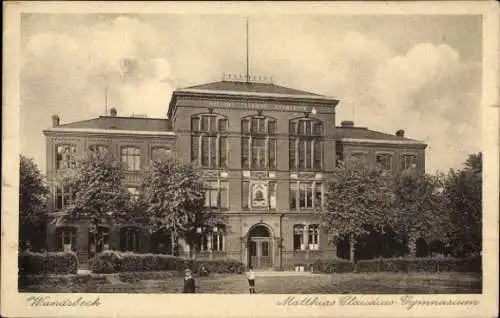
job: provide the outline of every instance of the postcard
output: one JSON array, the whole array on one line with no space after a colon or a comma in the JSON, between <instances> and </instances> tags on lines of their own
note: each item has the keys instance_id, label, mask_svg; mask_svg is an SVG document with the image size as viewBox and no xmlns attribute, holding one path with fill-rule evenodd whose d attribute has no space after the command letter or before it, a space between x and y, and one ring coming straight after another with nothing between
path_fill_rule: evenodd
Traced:
<instances>
[{"instance_id":1,"label":"postcard","mask_svg":"<svg viewBox=\"0 0 500 318\"><path fill-rule=\"evenodd\" d=\"M496 2L147 2L18 2L5 3L2 165L2 315L9 317L109 316L194 317L411 316L494 317L498 310L499 123L499 11Z\"/></svg>"}]
</instances>

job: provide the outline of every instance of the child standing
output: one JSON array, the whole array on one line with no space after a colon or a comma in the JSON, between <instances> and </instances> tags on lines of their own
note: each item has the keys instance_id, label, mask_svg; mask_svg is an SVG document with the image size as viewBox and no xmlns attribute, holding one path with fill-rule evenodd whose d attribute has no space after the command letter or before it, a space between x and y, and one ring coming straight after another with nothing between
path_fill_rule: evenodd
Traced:
<instances>
[{"instance_id":1,"label":"child standing","mask_svg":"<svg viewBox=\"0 0 500 318\"><path fill-rule=\"evenodd\" d=\"M255 292L255 274L253 270L252 266L249 266L249 268L247 274L248 281L249 285L249 290L250 294L254 294Z\"/></svg>"},{"instance_id":2,"label":"child standing","mask_svg":"<svg viewBox=\"0 0 500 318\"><path fill-rule=\"evenodd\" d=\"M195 282L190 269L186 269L185 272L184 282L184 286L183 293L195 293Z\"/></svg>"}]
</instances>

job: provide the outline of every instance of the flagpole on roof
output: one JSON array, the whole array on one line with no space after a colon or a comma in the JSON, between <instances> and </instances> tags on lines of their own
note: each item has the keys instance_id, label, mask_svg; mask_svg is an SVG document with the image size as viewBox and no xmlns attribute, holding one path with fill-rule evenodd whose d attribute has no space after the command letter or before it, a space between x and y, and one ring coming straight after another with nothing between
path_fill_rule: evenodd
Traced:
<instances>
[{"instance_id":1,"label":"flagpole on roof","mask_svg":"<svg viewBox=\"0 0 500 318\"><path fill-rule=\"evenodd\" d=\"M249 74L249 28L248 17L246 20L246 81L247 83L250 81Z\"/></svg>"}]
</instances>

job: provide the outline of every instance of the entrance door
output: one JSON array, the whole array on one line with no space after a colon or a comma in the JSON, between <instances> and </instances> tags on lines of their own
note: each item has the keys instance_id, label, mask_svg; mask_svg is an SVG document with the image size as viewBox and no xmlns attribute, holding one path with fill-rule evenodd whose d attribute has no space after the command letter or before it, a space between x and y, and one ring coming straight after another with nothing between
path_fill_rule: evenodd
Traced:
<instances>
[{"instance_id":1,"label":"entrance door","mask_svg":"<svg viewBox=\"0 0 500 318\"><path fill-rule=\"evenodd\" d=\"M270 237L269 232L266 228L262 226L258 226L250 231L249 236L249 263L248 265L258 269L264 269L271 268L273 264L272 255L272 242Z\"/></svg>"},{"instance_id":2,"label":"entrance door","mask_svg":"<svg viewBox=\"0 0 500 318\"><path fill-rule=\"evenodd\" d=\"M267 268L272 267L272 257L270 252L271 248L270 242L268 238L252 238L250 242L250 265L254 268Z\"/></svg>"}]
</instances>

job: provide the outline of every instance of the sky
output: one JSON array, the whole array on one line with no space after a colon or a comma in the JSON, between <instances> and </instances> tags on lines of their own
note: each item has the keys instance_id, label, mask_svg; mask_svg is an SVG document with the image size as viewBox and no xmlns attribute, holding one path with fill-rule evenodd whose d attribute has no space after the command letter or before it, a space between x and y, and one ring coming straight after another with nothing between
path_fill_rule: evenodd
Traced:
<instances>
[{"instance_id":1,"label":"sky","mask_svg":"<svg viewBox=\"0 0 500 318\"><path fill-rule=\"evenodd\" d=\"M461 167L469 153L481 151L480 111L481 107L482 39L481 16L399 15L260 15L249 16L249 66L251 75L272 76L275 84L335 97L341 100L337 108L337 125L343 120L354 120L356 125L389 133L404 128L407 137L427 142L426 170L431 173ZM116 107L120 116L138 114L165 118L173 89L221 80L222 73L244 74L246 67L245 17L240 15L150 14L137 15L93 14L23 14L21 22L21 153L33 158L41 170L45 171L45 141L42 130L51 126L51 115L58 114L63 124L104 115L107 95L109 107Z\"/></svg>"}]
</instances>

